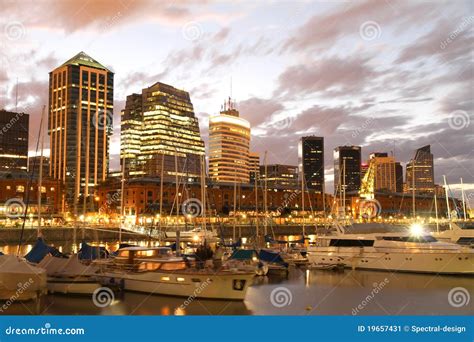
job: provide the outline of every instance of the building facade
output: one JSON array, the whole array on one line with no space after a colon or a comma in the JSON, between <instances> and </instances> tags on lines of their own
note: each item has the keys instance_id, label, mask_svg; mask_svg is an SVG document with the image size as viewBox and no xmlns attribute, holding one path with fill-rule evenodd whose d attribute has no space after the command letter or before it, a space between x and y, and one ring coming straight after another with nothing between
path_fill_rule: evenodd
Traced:
<instances>
[{"instance_id":1,"label":"building facade","mask_svg":"<svg viewBox=\"0 0 474 342\"><path fill-rule=\"evenodd\" d=\"M255 179L259 180L260 172L260 157L259 153L254 152L250 152L249 155L249 177L250 183L254 183Z\"/></svg>"},{"instance_id":2,"label":"building facade","mask_svg":"<svg viewBox=\"0 0 474 342\"><path fill-rule=\"evenodd\" d=\"M245 183L249 183L250 179L250 163L249 158L250 136L250 123L239 116L239 111L235 108L235 104L229 98L219 115L210 117L209 122L209 175L212 180L219 183L232 182Z\"/></svg>"},{"instance_id":3,"label":"building facade","mask_svg":"<svg viewBox=\"0 0 474 342\"><path fill-rule=\"evenodd\" d=\"M344 184L346 192L357 192L360 190L361 180L361 146L340 146L334 149L334 185L335 189L341 189Z\"/></svg>"},{"instance_id":4,"label":"building facade","mask_svg":"<svg viewBox=\"0 0 474 342\"><path fill-rule=\"evenodd\" d=\"M426 145L416 150L414 158L406 165L406 179L407 191L412 192L414 187L415 192L422 194L425 193L432 193L435 191L434 176L434 170L433 155L430 149L430 145Z\"/></svg>"},{"instance_id":5,"label":"building facade","mask_svg":"<svg viewBox=\"0 0 474 342\"><path fill-rule=\"evenodd\" d=\"M0 171L9 171L13 172L22 171L27 172L28 150L29 124L29 114L12 112L0 110Z\"/></svg>"},{"instance_id":6,"label":"building facade","mask_svg":"<svg viewBox=\"0 0 474 342\"><path fill-rule=\"evenodd\" d=\"M41 156L30 156L28 159L28 172L34 176L39 177L40 172L41 160ZM42 175L43 179L48 178L49 178L49 175L50 161L49 157L44 157L43 155Z\"/></svg>"},{"instance_id":7,"label":"building facade","mask_svg":"<svg viewBox=\"0 0 474 342\"><path fill-rule=\"evenodd\" d=\"M297 166L277 164L266 165L266 171L264 166L260 166L260 174L263 182L266 178L268 187L273 187L277 186L286 187L298 187L298 168Z\"/></svg>"},{"instance_id":8,"label":"building facade","mask_svg":"<svg viewBox=\"0 0 474 342\"><path fill-rule=\"evenodd\" d=\"M386 153L374 153L369 156L370 162L374 167L374 191L381 191L396 192L396 180L395 161L394 157L390 156Z\"/></svg>"},{"instance_id":9,"label":"building facade","mask_svg":"<svg viewBox=\"0 0 474 342\"><path fill-rule=\"evenodd\" d=\"M396 192L399 193L403 193L404 191L404 184L403 171L403 167L400 162L395 162L396 182Z\"/></svg>"},{"instance_id":10,"label":"building facade","mask_svg":"<svg viewBox=\"0 0 474 342\"><path fill-rule=\"evenodd\" d=\"M54 179L64 182L65 200L69 207L68 211L77 210L77 205L84 207L93 206L97 184L105 180L108 174L109 162L109 141L112 133L114 81L114 74L104 66L83 52L80 53L49 73L49 101L48 132L50 139L50 162L49 175Z\"/></svg>"},{"instance_id":11,"label":"building facade","mask_svg":"<svg viewBox=\"0 0 474 342\"><path fill-rule=\"evenodd\" d=\"M165 180L175 180L177 176L179 180L194 181L200 178L202 158L205 154L204 143L200 136L199 123L194 113L194 109L188 92L163 83L158 82L142 90L141 94L128 95L125 108L122 112L121 151L121 164L125 166L125 177L161 177L162 173Z\"/></svg>"},{"instance_id":12,"label":"building facade","mask_svg":"<svg viewBox=\"0 0 474 342\"><path fill-rule=\"evenodd\" d=\"M321 193L324 191L324 137L307 136L300 139L298 149L299 165L298 165L300 176L303 175L306 189L311 189Z\"/></svg>"}]
</instances>

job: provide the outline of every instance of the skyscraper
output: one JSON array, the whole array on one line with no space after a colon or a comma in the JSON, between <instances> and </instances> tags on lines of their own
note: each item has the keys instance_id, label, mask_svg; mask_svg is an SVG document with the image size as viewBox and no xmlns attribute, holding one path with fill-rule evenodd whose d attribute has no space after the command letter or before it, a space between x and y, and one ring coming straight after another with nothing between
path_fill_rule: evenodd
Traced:
<instances>
[{"instance_id":1,"label":"skyscraper","mask_svg":"<svg viewBox=\"0 0 474 342\"><path fill-rule=\"evenodd\" d=\"M416 150L414 158L407 164L406 169L406 183L408 191L413 191L413 185L415 188L415 192L420 193L433 193L435 188L434 181L434 172L433 155L430 150L430 145L426 145Z\"/></svg>"},{"instance_id":2,"label":"skyscraper","mask_svg":"<svg viewBox=\"0 0 474 342\"><path fill-rule=\"evenodd\" d=\"M93 198L97 184L106 179L108 173L109 159L109 140L112 133L113 105L113 95L114 73L82 51L49 73L49 100L48 133L50 137L50 176L65 183L66 200L70 205L82 197L85 206Z\"/></svg>"},{"instance_id":3,"label":"skyscraper","mask_svg":"<svg viewBox=\"0 0 474 342\"><path fill-rule=\"evenodd\" d=\"M340 188L339 180L341 180L341 185L345 185L345 192L357 192L360 190L361 178L361 146L340 146L334 149L334 186L336 190Z\"/></svg>"},{"instance_id":4,"label":"skyscraper","mask_svg":"<svg viewBox=\"0 0 474 342\"><path fill-rule=\"evenodd\" d=\"M248 121L239 117L239 112L230 98L225 104L219 115L210 117L209 122L209 174L212 179L217 182L235 182L249 183L250 178L249 167L250 126Z\"/></svg>"},{"instance_id":5,"label":"skyscraper","mask_svg":"<svg viewBox=\"0 0 474 342\"><path fill-rule=\"evenodd\" d=\"M121 164L125 159L125 172L128 177L140 176L155 177L160 177L163 164L163 178L168 181L174 181L176 177L184 177L190 181L195 181L200 178L201 168L201 157L205 154L204 143L200 136L199 123L195 116L193 106L188 92L160 82L157 82L151 86L142 90L142 94L133 94L127 97L125 108L122 112L121 151Z\"/></svg>"},{"instance_id":6,"label":"skyscraper","mask_svg":"<svg viewBox=\"0 0 474 342\"><path fill-rule=\"evenodd\" d=\"M374 191L381 191L396 192L396 179L395 162L394 157L390 156L386 153L372 153L369 157L370 164L369 169L373 168L374 186Z\"/></svg>"},{"instance_id":7,"label":"skyscraper","mask_svg":"<svg viewBox=\"0 0 474 342\"><path fill-rule=\"evenodd\" d=\"M265 166L260 166L260 171L261 179L263 180L267 177L267 187L279 187L277 186L285 187L298 187L298 168L297 166L277 164L272 164L266 166L267 175L265 175Z\"/></svg>"},{"instance_id":8,"label":"skyscraper","mask_svg":"<svg viewBox=\"0 0 474 342\"><path fill-rule=\"evenodd\" d=\"M402 193L403 191L403 182L404 184L403 177L403 167L400 162L396 162L395 164L396 180L396 192L398 193Z\"/></svg>"},{"instance_id":9,"label":"skyscraper","mask_svg":"<svg viewBox=\"0 0 474 342\"><path fill-rule=\"evenodd\" d=\"M19 171L27 171L28 151L29 123L29 115L24 113L19 113L0 110L0 171L10 171L14 172Z\"/></svg>"},{"instance_id":10,"label":"skyscraper","mask_svg":"<svg viewBox=\"0 0 474 342\"><path fill-rule=\"evenodd\" d=\"M299 166L299 173L304 175L305 184L307 189L312 189L322 193L324 188L324 137L307 136L301 138L298 146Z\"/></svg>"},{"instance_id":11,"label":"skyscraper","mask_svg":"<svg viewBox=\"0 0 474 342\"><path fill-rule=\"evenodd\" d=\"M260 174L260 157L259 153L254 152L250 152L249 155L249 171L250 181L253 185L256 177L258 178Z\"/></svg>"}]
</instances>

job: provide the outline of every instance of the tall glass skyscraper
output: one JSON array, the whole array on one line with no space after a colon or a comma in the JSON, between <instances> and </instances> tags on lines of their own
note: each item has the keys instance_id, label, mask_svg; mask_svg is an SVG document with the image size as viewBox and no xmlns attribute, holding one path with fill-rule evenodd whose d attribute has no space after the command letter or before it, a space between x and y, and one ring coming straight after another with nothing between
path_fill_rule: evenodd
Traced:
<instances>
[{"instance_id":1,"label":"tall glass skyscraper","mask_svg":"<svg viewBox=\"0 0 474 342\"><path fill-rule=\"evenodd\" d=\"M340 146L334 149L334 187L337 191L342 190L339 183L341 181L341 185L345 185L345 192L357 192L360 190L361 180L361 146Z\"/></svg>"},{"instance_id":2,"label":"tall glass skyscraper","mask_svg":"<svg viewBox=\"0 0 474 342\"><path fill-rule=\"evenodd\" d=\"M306 137L302 137L299 143L298 149L300 178L304 174L305 185L307 189L312 189L322 193L324 189L324 137L308 136Z\"/></svg>"},{"instance_id":3,"label":"tall glass skyscraper","mask_svg":"<svg viewBox=\"0 0 474 342\"><path fill-rule=\"evenodd\" d=\"M163 179L174 181L177 173L179 177L185 177L190 181L195 181L200 177L201 167L201 157L205 154L204 143L201 139L198 120L195 116L193 106L188 92L173 87L163 83L158 82L142 90L142 94L133 94L127 97L126 106L122 112L121 133L121 163L125 162L125 174L129 177L160 177L163 164Z\"/></svg>"},{"instance_id":4,"label":"tall glass skyscraper","mask_svg":"<svg viewBox=\"0 0 474 342\"><path fill-rule=\"evenodd\" d=\"M415 189L415 192L422 193L433 193L435 188L434 181L434 172L433 155L430 149L430 145L426 145L416 150L414 158L407 164L406 169L406 181L407 187L409 191L413 191L413 185Z\"/></svg>"},{"instance_id":5,"label":"tall glass skyscraper","mask_svg":"<svg viewBox=\"0 0 474 342\"><path fill-rule=\"evenodd\" d=\"M86 206L93 201L97 184L106 179L108 173L109 159L109 140L112 133L113 105L113 95L114 73L82 51L75 56L51 72L49 76L49 101L48 132L50 139L50 166L49 173L52 178L62 180L65 185L66 202L70 205L79 202Z\"/></svg>"}]
</instances>

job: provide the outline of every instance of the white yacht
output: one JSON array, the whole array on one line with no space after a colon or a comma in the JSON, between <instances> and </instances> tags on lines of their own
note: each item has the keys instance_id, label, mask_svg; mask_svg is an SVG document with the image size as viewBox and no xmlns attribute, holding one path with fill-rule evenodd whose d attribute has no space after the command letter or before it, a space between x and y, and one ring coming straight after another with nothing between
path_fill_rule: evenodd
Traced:
<instances>
[{"instance_id":1,"label":"white yacht","mask_svg":"<svg viewBox=\"0 0 474 342\"><path fill-rule=\"evenodd\" d=\"M114 259L107 261L103 260L95 263L102 266L101 277L104 283L121 284L125 290L149 293L150 294L180 296L194 298L221 299L230 300L244 300L248 288L252 283L256 272L233 270L222 268L214 269L209 264L198 266L194 261L182 257L174 256L170 248L166 247L127 247L119 250L117 255Z\"/></svg>"},{"instance_id":2,"label":"white yacht","mask_svg":"<svg viewBox=\"0 0 474 342\"><path fill-rule=\"evenodd\" d=\"M450 229L438 232L433 232L432 235L437 239L441 241L456 243L460 245L471 246L469 247L474 247L474 229L464 229L459 226L454 222L450 222Z\"/></svg>"},{"instance_id":3,"label":"white yacht","mask_svg":"<svg viewBox=\"0 0 474 342\"><path fill-rule=\"evenodd\" d=\"M358 269L426 273L474 275L474 250L452 243L439 241L431 235L423 232L422 228L418 225L414 225L411 233L407 232L395 233L345 234L341 227L337 227L338 233L334 235L322 236L317 237L316 245L308 247L308 258L311 266L318 267L326 265L338 265L342 264L346 267Z\"/></svg>"}]
</instances>

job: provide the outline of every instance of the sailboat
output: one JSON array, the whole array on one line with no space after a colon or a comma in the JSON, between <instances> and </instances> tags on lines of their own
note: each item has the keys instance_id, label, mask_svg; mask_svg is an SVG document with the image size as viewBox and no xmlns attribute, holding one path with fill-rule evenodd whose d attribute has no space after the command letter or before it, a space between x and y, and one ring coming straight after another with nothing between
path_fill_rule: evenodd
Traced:
<instances>
[{"instance_id":1,"label":"sailboat","mask_svg":"<svg viewBox=\"0 0 474 342\"><path fill-rule=\"evenodd\" d=\"M443 176L445 188L446 203L447 207L447 212L449 224L449 229L442 231L437 230L437 231L432 233L434 237L441 241L456 243L461 245L465 245L474 248L474 229L464 229L460 227L457 223L453 222L453 218L451 214L449 200L448 186L446 176ZM462 179L461 178L462 192L463 210L464 214L464 218L466 221L466 207L464 191ZM437 212L437 206L435 203L436 210Z\"/></svg>"}]
</instances>

